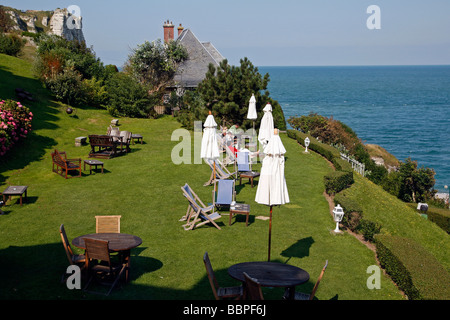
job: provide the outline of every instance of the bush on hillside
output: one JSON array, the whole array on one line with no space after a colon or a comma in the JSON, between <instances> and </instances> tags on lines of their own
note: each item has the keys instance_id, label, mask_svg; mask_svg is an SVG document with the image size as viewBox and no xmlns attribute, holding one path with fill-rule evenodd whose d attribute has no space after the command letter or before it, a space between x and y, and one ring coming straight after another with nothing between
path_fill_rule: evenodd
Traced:
<instances>
[{"instance_id":1,"label":"bush on hillside","mask_svg":"<svg viewBox=\"0 0 450 320\"><path fill-rule=\"evenodd\" d=\"M11 100L0 100L0 156L5 155L12 147L16 143L27 136L32 129L31 122L33 118L33 115L28 108L24 106L19 102Z\"/></svg>"},{"instance_id":2,"label":"bush on hillside","mask_svg":"<svg viewBox=\"0 0 450 320\"><path fill-rule=\"evenodd\" d=\"M377 235L375 238L376 248L376 252L381 265L397 284L401 290L403 290L410 300L450 300L450 276L446 269L437 261L435 257L419 244L411 239L389 235Z\"/></svg>"},{"instance_id":3,"label":"bush on hillside","mask_svg":"<svg viewBox=\"0 0 450 320\"><path fill-rule=\"evenodd\" d=\"M0 53L1 53L13 56L17 56L25 45L26 41L21 38L17 35L16 34L12 34L6 35L2 33L0 33Z\"/></svg>"}]
</instances>

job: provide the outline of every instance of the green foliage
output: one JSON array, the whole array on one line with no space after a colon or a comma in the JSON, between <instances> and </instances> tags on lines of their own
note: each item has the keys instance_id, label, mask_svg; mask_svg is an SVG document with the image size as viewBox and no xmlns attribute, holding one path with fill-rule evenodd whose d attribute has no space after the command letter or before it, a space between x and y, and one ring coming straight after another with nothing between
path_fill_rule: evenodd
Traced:
<instances>
[{"instance_id":1,"label":"green foliage","mask_svg":"<svg viewBox=\"0 0 450 320\"><path fill-rule=\"evenodd\" d=\"M385 189L405 202L421 202L433 197L436 191L433 189L435 182L435 173L433 169L422 167L419 168L417 162L410 159L409 157L405 162L400 162L400 167L398 172L391 172L382 183Z\"/></svg>"},{"instance_id":2,"label":"green foliage","mask_svg":"<svg viewBox=\"0 0 450 320\"><path fill-rule=\"evenodd\" d=\"M129 57L129 65L134 75L138 79L144 84L150 87L154 91L160 91L171 83L177 69L178 65L188 57L186 49L176 41L172 41L163 44L159 38L158 40L151 42L146 41L132 50L132 53Z\"/></svg>"},{"instance_id":3,"label":"green foliage","mask_svg":"<svg viewBox=\"0 0 450 320\"><path fill-rule=\"evenodd\" d=\"M359 223L356 229L359 233L361 233L366 241L374 241L374 237L375 235L380 233L382 227L381 224L362 218L363 219L360 219Z\"/></svg>"},{"instance_id":4,"label":"green foliage","mask_svg":"<svg viewBox=\"0 0 450 320\"><path fill-rule=\"evenodd\" d=\"M402 237L387 235L376 235L376 251L381 265L397 284L406 294L410 300L446 300L450 299L450 275L430 253L418 243L411 239Z\"/></svg>"},{"instance_id":5,"label":"green foliage","mask_svg":"<svg viewBox=\"0 0 450 320\"><path fill-rule=\"evenodd\" d=\"M16 34L12 34L6 35L2 33L0 33L0 53L1 53L13 56L17 56L25 45L26 41L21 38L17 35Z\"/></svg>"},{"instance_id":6,"label":"green foliage","mask_svg":"<svg viewBox=\"0 0 450 320\"><path fill-rule=\"evenodd\" d=\"M428 220L429 220L435 223L442 229L448 233L450 233L450 210L446 209L429 207L428 212L427 210Z\"/></svg>"},{"instance_id":7,"label":"green foliage","mask_svg":"<svg viewBox=\"0 0 450 320\"><path fill-rule=\"evenodd\" d=\"M229 127L236 124L243 128L244 130L252 127L253 121L246 119L250 97L254 94L256 99L256 107L258 115L255 125L258 127L263 114L262 110L267 103L271 104L273 109L272 113L274 120L274 126L281 130L285 130L286 126L283 112L278 102L270 98L268 91L265 91L269 82L269 75L267 74L263 77L248 59L246 58L240 60L240 66L233 66L229 65L227 60L223 60L217 68L211 64L205 78L199 85L197 91L200 96L200 100L196 101L198 105L187 105L191 112L195 108L211 110L220 125L225 125ZM183 125L188 125L188 124L182 121ZM197 113L203 112L193 111Z\"/></svg>"},{"instance_id":8,"label":"green foliage","mask_svg":"<svg viewBox=\"0 0 450 320\"><path fill-rule=\"evenodd\" d=\"M114 116L145 117L152 117L153 107L155 105L155 101L159 101L160 96L157 95L149 96L146 88L133 77L127 74L121 72L112 75L106 82L106 90L108 97L106 101L106 107L109 113Z\"/></svg>"},{"instance_id":9,"label":"green foliage","mask_svg":"<svg viewBox=\"0 0 450 320\"><path fill-rule=\"evenodd\" d=\"M332 195L339 192L348 187L354 182L353 177L353 171L334 171L324 176L324 179L325 189L328 194Z\"/></svg>"}]
</instances>

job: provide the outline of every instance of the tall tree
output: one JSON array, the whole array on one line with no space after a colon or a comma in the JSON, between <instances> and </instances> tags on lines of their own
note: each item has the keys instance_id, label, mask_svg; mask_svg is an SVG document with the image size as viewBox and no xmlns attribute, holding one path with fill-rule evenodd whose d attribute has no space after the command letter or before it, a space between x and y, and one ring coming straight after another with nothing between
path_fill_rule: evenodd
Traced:
<instances>
[{"instance_id":1,"label":"tall tree","mask_svg":"<svg viewBox=\"0 0 450 320\"><path fill-rule=\"evenodd\" d=\"M285 130L286 126L284 115L280 105L270 97L267 88L269 81L269 74L261 75L256 67L246 58L240 60L240 66L233 66L229 65L227 59L223 60L217 68L210 64L209 69L204 80L199 85L197 90L206 107L212 111L220 124L229 125L237 124L245 128L249 128L253 125L251 120L246 119L250 97L254 93L257 103L257 112L259 113L257 125L262 117L262 110L267 103L271 103L273 111L274 124L278 129Z\"/></svg>"},{"instance_id":2,"label":"tall tree","mask_svg":"<svg viewBox=\"0 0 450 320\"><path fill-rule=\"evenodd\" d=\"M153 92L161 91L168 85L170 84L177 69L178 65L188 57L186 49L176 41L171 41L168 43L164 43L159 39L152 42L145 41L143 44L137 46L129 57L129 66L135 76L144 84L149 86Z\"/></svg>"}]
</instances>

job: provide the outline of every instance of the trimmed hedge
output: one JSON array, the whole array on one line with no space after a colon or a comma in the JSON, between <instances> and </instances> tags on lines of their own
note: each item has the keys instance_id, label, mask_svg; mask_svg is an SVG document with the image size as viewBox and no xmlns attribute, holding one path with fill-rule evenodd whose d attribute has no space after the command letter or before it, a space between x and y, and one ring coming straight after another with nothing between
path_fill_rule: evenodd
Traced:
<instances>
[{"instance_id":1,"label":"trimmed hedge","mask_svg":"<svg viewBox=\"0 0 450 320\"><path fill-rule=\"evenodd\" d=\"M427 212L428 218L428 219L436 224L442 229L448 233L450 233L450 210L448 209L434 208L429 208Z\"/></svg>"},{"instance_id":2,"label":"trimmed hedge","mask_svg":"<svg viewBox=\"0 0 450 320\"><path fill-rule=\"evenodd\" d=\"M334 171L324 176L325 189L328 194L333 195L349 187L354 182L353 173L354 172L342 171Z\"/></svg>"},{"instance_id":3,"label":"trimmed hedge","mask_svg":"<svg viewBox=\"0 0 450 320\"><path fill-rule=\"evenodd\" d=\"M434 223L440 227L442 229L448 233L450 233L450 211L449 209L439 208L431 206L429 206L427 212L426 211L427 219L430 221ZM416 210L417 210L417 203L407 203L408 206Z\"/></svg>"},{"instance_id":4,"label":"trimmed hedge","mask_svg":"<svg viewBox=\"0 0 450 320\"><path fill-rule=\"evenodd\" d=\"M330 161L332 162L334 158L340 159L340 151L335 148L331 146L324 144L320 142L316 139L302 132L296 130L287 130L288 137L297 140L301 145L305 146L304 140L308 137L310 141L308 148L320 154Z\"/></svg>"},{"instance_id":5,"label":"trimmed hedge","mask_svg":"<svg viewBox=\"0 0 450 320\"><path fill-rule=\"evenodd\" d=\"M377 235L375 238L376 252L381 265L397 284L401 290L403 290L410 300L450 300L450 275L442 265L424 248L413 240L397 236L387 235Z\"/></svg>"}]
</instances>

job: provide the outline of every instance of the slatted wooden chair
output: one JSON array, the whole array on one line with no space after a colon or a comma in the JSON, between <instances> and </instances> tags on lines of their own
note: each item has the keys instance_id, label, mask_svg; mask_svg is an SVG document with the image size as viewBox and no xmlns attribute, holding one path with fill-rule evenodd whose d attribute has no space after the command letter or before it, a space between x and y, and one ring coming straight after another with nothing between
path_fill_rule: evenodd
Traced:
<instances>
[{"instance_id":1,"label":"slatted wooden chair","mask_svg":"<svg viewBox=\"0 0 450 320\"><path fill-rule=\"evenodd\" d=\"M120 233L120 222L121 216L119 215L107 215L103 216L95 216L96 220L96 233Z\"/></svg>"},{"instance_id":2,"label":"slatted wooden chair","mask_svg":"<svg viewBox=\"0 0 450 320\"><path fill-rule=\"evenodd\" d=\"M89 278L84 289L85 291L93 293L102 293L97 291L89 291L88 289L93 280L103 285L108 285L109 289L106 295L109 295L113 289L118 283L124 271L126 270L127 266L126 262L117 263L113 263L110 256L109 246L109 242L104 240L85 238L84 240L86 248L86 253L87 269Z\"/></svg>"},{"instance_id":3,"label":"slatted wooden chair","mask_svg":"<svg viewBox=\"0 0 450 320\"><path fill-rule=\"evenodd\" d=\"M261 288L261 286L257 279L251 278L248 274L244 272L243 275L244 275L245 283L245 289L244 287L245 293L244 293L246 301L247 300L264 300L264 297Z\"/></svg>"},{"instance_id":4,"label":"slatted wooden chair","mask_svg":"<svg viewBox=\"0 0 450 320\"><path fill-rule=\"evenodd\" d=\"M294 300L313 300L314 297L320 282L323 276L328 264L328 260L326 260L324 267L323 267L318 279L313 288L312 292L309 294L301 292L296 291L294 296ZM287 299L288 295L288 290L286 290L283 297L285 299Z\"/></svg>"},{"instance_id":5,"label":"slatted wooden chair","mask_svg":"<svg viewBox=\"0 0 450 320\"><path fill-rule=\"evenodd\" d=\"M222 229L217 225L218 224L214 221L222 217L220 214L214 211L214 205L209 206L205 206L198 196L197 196L187 183L185 186L181 187L183 194L189 203L186 215L181 218L180 221L184 220L187 222L182 226L186 230L191 230L197 227L210 223L220 230Z\"/></svg>"},{"instance_id":6,"label":"slatted wooden chair","mask_svg":"<svg viewBox=\"0 0 450 320\"><path fill-rule=\"evenodd\" d=\"M70 265L75 265L79 266L81 270L83 270L85 266L86 259L84 254L75 254L72 249L69 241L63 224L61 224L60 227L60 234L63 245ZM63 282L66 275L67 274L63 274L61 281Z\"/></svg>"},{"instance_id":7,"label":"slatted wooden chair","mask_svg":"<svg viewBox=\"0 0 450 320\"><path fill-rule=\"evenodd\" d=\"M242 299L243 295L243 286L225 287L220 287L217 280L213 269L207 252L205 252L203 259L207 273L208 278L215 298L217 300L221 300L229 298L237 300Z\"/></svg>"},{"instance_id":8,"label":"slatted wooden chair","mask_svg":"<svg viewBox=\"0 0 450 320\"><path fill-rule=\"evenodd\" d=\"M66 152L59 152L58 150L54 150L51 155L52 159L52 171L60 175L66 179L71 177L68 174L69 171L79 171L78 175L73 177L81 177L81 158L73 159L67 159Z\"/></svg>"}]
</instances>

